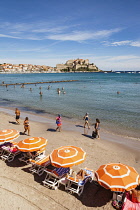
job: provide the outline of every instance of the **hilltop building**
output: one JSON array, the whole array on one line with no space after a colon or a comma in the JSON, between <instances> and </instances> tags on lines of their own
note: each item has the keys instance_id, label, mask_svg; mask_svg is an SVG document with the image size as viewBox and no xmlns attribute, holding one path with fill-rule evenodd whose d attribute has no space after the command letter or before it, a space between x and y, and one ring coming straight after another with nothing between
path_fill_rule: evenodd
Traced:
<instances>
[{"instance_id":1,"label":"hilltop building","mask_svg":"<svg viewBox=\"0 0 140 210\"><path fill-rule=\"evenodd\" d=\"M57 64L56 67L56 71L100 71L96 65L93 64L95 63L90 64L88 59L78 59L80 58L66 61L66 63L64 64Z\"/></svg>"}]
</instances>

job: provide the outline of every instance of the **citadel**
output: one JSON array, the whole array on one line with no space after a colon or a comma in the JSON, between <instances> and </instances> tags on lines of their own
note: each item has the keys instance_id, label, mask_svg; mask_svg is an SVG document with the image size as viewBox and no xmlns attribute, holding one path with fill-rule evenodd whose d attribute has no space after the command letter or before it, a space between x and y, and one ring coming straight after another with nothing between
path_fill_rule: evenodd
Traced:
<instances>
[{"instance_id":1,"label":"citadel","mask_svg":"<svg viewBox=\"0 0 140 210\"><path fill-rule=\"evenodd\" d=\"M57 64L56 67L57 71L63 71L61 70L68 71L79 71L77 70L82 71L100 71L96 65L93 64L95 63L90 64L89 61L89 59L78 59L80 58L73 60L69 60L64 64Z\"/></svg>"}]
</instances>

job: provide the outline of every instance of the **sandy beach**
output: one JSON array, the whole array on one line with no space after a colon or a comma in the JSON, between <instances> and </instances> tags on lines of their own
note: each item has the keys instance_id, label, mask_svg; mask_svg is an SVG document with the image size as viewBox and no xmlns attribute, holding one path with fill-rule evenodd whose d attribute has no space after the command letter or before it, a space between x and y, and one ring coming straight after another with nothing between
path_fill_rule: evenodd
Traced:
<instances>
[{"instance_id":1,"label":"sandy beach","mask_svg":"<svg viewBox=\"0 0 140 210\"><path fill-rule=\"evenodd\" d=\"M80 146L87 152L86 160L81 164L76 167L78 168L87 167L97 171L100 165L112 162L120 162L132 166L140 173L140 141L125 137L119 136L106 132L101 129L100 133L101 137L100 139L92 139L91 135L93 128L84 130L83 125L76 122L74 123L68 120L62 119L63 126L62 127L62 132L55 132L56 125L55 122L55 118L50 116L46 117L35 115L31 113L21 113L20 125L15 124L15 117L14 110L5 110L1 108L0 111L0 130L7 129L16 129L20 132L24 132L23 123L24 119L27 115L30 121L31 133L31 138L36 136L48 139L48 144L46 148L46 154L50 154L54 148L61 146L69 145ZM0 160L0 197L1 195L0 209L8 210L11 206L13 210L19 209L23 210L27 209L31 210L42 209L42 210L49 209L65 210L66 209L78 209L82 210L91 209L103 210L101 209L109 210L113 209L111 202L112 192L94 184L94 182L86 184L83 194L80 197L74 194L71 195L64 190L64 186L62 186L57 190L52 190L45 187L42 184L45 174L40 177L29 172L29 165L22 165L16 158L13 162L9 163ZM16 142L29 137L27 135L20 135Z\"/></svg>"}]
</instances>

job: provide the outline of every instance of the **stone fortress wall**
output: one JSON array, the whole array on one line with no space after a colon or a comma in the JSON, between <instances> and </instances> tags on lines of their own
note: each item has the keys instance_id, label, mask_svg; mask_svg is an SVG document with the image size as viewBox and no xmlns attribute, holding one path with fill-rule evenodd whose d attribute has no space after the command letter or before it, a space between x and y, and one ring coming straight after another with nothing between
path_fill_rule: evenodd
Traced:
<instances>
[{"instance_id":1,"label":"stone fortress wall","mask_svg":"<svg viewBox=\"0 0 140 210\"><path fill-rule=\"evenodd\" d=\"M66 61L66 63L64 64L57 64L56 66L56 70L59 71L63 70L64 69L69 69L70 71L73 70L77 70L81 68L83 68L87 69L87 68L94 71L99 71L98 67L93 63L91 64L89 63L89 59L78 59L80 58L76 59L74 61L74 59Z\"/></svg>"}]
</instances>

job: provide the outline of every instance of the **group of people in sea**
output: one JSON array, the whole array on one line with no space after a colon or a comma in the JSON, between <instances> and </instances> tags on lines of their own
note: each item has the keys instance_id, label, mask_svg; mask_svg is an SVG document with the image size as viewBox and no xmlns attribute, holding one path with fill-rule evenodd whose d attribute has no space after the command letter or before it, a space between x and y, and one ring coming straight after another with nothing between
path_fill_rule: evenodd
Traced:
<instances>
[{"instance_id":1,"label":"group of people in sea","mask_svg":"<svg viewBox=\"0 0 140 210\"><path fill-rule=\"evenodd\" d=\"M96 120L97 121L93 124L91 125L94 125L94 129L95 129L92 133L92 137L94 138L98 138L99 140L100 136L99 134L100 126L100 121L97 117ZM24 126L24 130L23 134L27 134L25 133L28 132L28 136L30 136L30 130L29 119L30 118L26 117L23 124ZM56 126L57 124L56 131L57 131L61 132L62 128L62 121L61 116L59 113L58 116L56 118ZM84 124L84 128L86 128L87 125L88 129L90 129L89 120L89 116L87 115L89 115L87 112L83 118L84 122L85 120ZM19 124L21 123L19 121L20 117L20 111L17 107L15 110L16 119L16 123Z\"/></svg>"},{"instance_id":2,"label":"group of people in sea","mask_svg":"<svg viewBox=\"0 0 140 210\"><path fill-rule=\"evenodd\" d=\"M66 94L66 90L65 92L64 87L60 88L62 89L58 88L57 89L57 93L60 94L61 93ZM39 91L40 96L43 96L43 92L41 91L42 89L41 85L39 88L40 92ZM47 90L50 90L51 88L50 84L47 88ZM23 84L22 83L21 88L24 88L25 86L25 84ZM29 88L29 90L31 93L33 89L31 88ZM8 87L7 83L6 85L6 89ZM16 86L17 85L14 85L14 89ZM3 84L4 84L4 83L3 82ZM35 85L36 87L36 84Z\"/></svg>"},{"instance_id":3,"label":"group of people in sea","mask_svg":"<svg viewBox=\"0 0 140 210\"><path fill-rule=\"evenodd\" d=\"M63 94L67 94L66 93L63 87L61 88L63 89L57 88L57 92L60 96L61 91ZM43 92L41 90L42 87L39 87L40 91L39 93L41 97L43 94ZM49 85L47 89L50 90L51 86Z\"/></svg>"}]
</instances>

